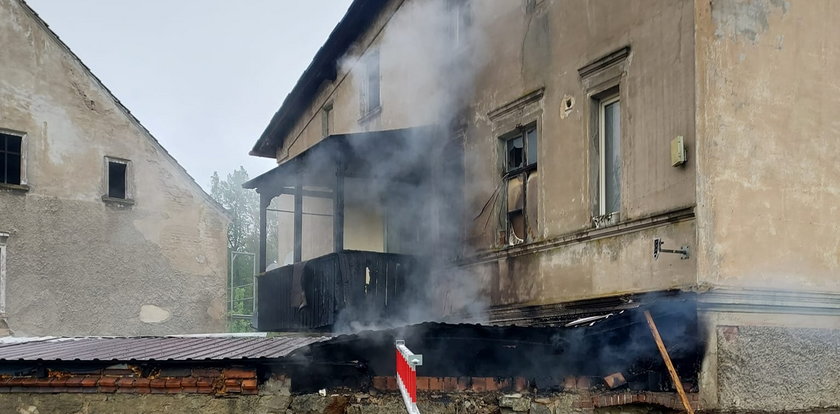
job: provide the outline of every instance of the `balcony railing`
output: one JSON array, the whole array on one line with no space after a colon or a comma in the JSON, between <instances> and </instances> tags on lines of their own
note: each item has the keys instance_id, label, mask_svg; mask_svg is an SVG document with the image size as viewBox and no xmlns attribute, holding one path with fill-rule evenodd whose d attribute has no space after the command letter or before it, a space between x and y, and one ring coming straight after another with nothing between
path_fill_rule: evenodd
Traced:
<instances>
[{"instance_id":1,"label":"balcony railing","mask_svg":"<svg viewBox=\"0 0 840 414\"><path fill-rule=\"evenodd\" d=\"M414 256L396 254L346 250L265 272L258 279L258 300L257 329L261 331L284 331L329 330L338 323L350 323L375 324L401 312L400 304L413 275L417 274L419 263Z\"/></svg>"}]
</instances>

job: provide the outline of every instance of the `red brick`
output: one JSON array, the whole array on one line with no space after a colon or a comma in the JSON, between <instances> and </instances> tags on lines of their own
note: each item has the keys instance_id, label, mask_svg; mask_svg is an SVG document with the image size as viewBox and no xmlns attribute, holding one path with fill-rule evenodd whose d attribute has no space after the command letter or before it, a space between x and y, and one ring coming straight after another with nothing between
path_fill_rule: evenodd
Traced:
<instances>
[{"instance_id":1,"label":"red brick","mask_svg":"<svg viewBox=\"0 0 840 414\"><path fill-rule=\"evenodd\" d=\"M98 391L102 393L112 393L116 391L117 389L117 387L109 386L100 386L99 388L98 386Z\"/></svg>"},{"instance_id":2,"label":"red brick","mask_svg":"<svg viewBox=\"0 0 840 414\"><path fill-rule=\"evenodd\" d=\"M147 378L135 378L133 383L133 387L138 388L142 387L146 388L150 387L150 384L151 380Z\"/></svg>"},{"instance_id":3,"label":"red brick","mask_svg":"<svg viewBox=\"0 0 840 414\"><path fill-rule=\"evenodd\" d=\"M223 370L223 375L225 378L244 379L251 379L256 378L256 371L252 369L236 368L228 368Z\"/></svg>"},{"instance_id":4,"label":"red brick","mask_svg":"<svg viewBox=\"0 0 840 414\"><path fill-rule=\"evenodd\" d=\"M177 378L179 379L169 379L165 380L165 386L168 390L169 389L181 388L181 379Z\"/></svg>"},{"instance_id":5,"label":"red brick","mask_svg":"<svg viewBox=\"0 0 840 414\"><path fill-rule=\"evenodd\" d=\"M488 390L488 384L493 382L493 378L481 377L472 377L472 385L471 390L478 392L484 392Z\"/></svg>"},{"instance_id":6,"label":"red brick","mask_svg":"<svg viewBox=\"0 0 840 414\"><path fill-rule=\"evenodd\" d=\"M71 387L80 387L82 383L83 377L72 377L68 378L65 384L66 386Z\"/></svg>"},{"instance_id":7,"label":"red brick","mask_svg":"<svg viewBox=\"0 0 840 414\"><path fill-rule=\"evenodd\" d=\"M214 382L211 378L203 377L201 378L197 378L196 386L201 387L209 387L213 388Z\"/></svg>"},{"instance_id":8,"label":"red brick","mask_svg":"<svg viewBox=\"0 0 840 414\"><path fill-rule=\"evenodd\" d=\"M119 378L116 382L116 386L123 388L131 388L134 386L135 380L132 378Z\"/></svg>"},{"instance_id":9,"label":"red brick","mask_svg":"<svg viewBox=\"0 0 840 414\"><path fill-rule=\"evenodd\" d=\"M469 390L472 386L472 378L468 377L458 377L457 382L459 391L464 391Z\"/></svg>"},{"instance_id":10,"label":"red brick","mask_svg":"<svg viewBox=\"0 0 840 414\"><path fill-rule=\"evenodd\" d=\"M253 390L258 389L257 379L247 379L241 381L241 385L243 390Z\"/></svg>"},{"instance_id":11,"label":"red brick","mask_svg":"<svg viewBox=\"0 0 840 414\"><path fill-rule=\"evenodd\" d=\"M529 387L528 381L526 378L522 377L516 377L514 380L514 390L519 392L523 391L527 391Z\"/></svg>"},{"instance_id":12,"label":"red brick","mask_svg":"<svg viewBox=\"0 0 840 414\"><path fill-rule=\"evenodd\" d=\"M192 372L192 376L195 377L217 377L221 375L222 371L219 369L193 369Z\"/></svg>"},{"instance_id":13,"label":"red brick","mask_svg":"<svg viewBox=\"0 0 840 414\"><path fill-rule=\"evenodd\" d=\"M446 391L459 391L458 382L457 378L455 377L447 377L443 378L443 390Z\"/></svg>"},{"instance_id":14,"label":"red brick","mask_svg":"<svg viewBox=\"0 0 840 414\"><path fill-rule=\"evenodd\" d=\"M166 387L166 380L164 379L152 379L150 382L150 388L155 389L162 389Z\"/></svg>"},{"instance_id":15,"label":"red brick","mask_svg":"<svg viewBox=\"0 0 840 414\"><path fill-rule=\"evenodd\" d=\"M497 390L511 390L513 381L511 378L497 378L494 382Z\"/></svg>"},{"instance_id":16,"label":"red brick","mask_svg":"<svg viewBox=\"0 0 840 414\"><path fill-rule=\"evenodd\" d=\"M564 378L563 387L564 390L573 390L577 388L577 379L573 376L569 376Z\"/></svg>"},{"instance_id":17,"label":"red brick","mask_svg":"<svg viewBox=\"0 0 840 414\"><path fill-rule=\"evenodd\" d=\"M383 391L388 389L387 388L387 378L382 376L375 376L372 380L372 385L374 389Z\"/></svg>"},{"instance_id":18,"label":"red brick","mask_svg":"<svg viewBox=\"0 0 840 414\"><path fill-rule=\"evenodd\" d=\"M161 390L168 394L175 394L182 393L182 388L180 387L176 388L166 388L165 390Z\"/></svg>"},{"instance_id":19,"label":"red brick","mask_svg":"<svg viewBox=\"0 0 840 414\"><path fill-rule=\"evenodd\" d=\"M67 378L52 378L50 381L50 386L55 387L64 387L67 381Z\"/></svg>"},{"instance_id":20,"label":"red brick","mask_svg":"<svg viewBox=\"0 0 840 414\"><path fill-rule=\"evenodd\" d=\"M397 383L395 377L389 376L390 377L386 377L386 380L387 390L393 391L398 389Z\"/></svg>"},{"instance_id":21,"label":"red brick","mask_svg":"<svg viewBox=\"0 0 840 414\"><path fill-rule=\"evenodd\" d=\"M198 388L196 387L182 387L181 390L182 392L187 393L197 393Z\"/></svg>"},{"instance_id":22,"label":"red brick","mask_svg":"<svg viewBox=\"0 0 840 414\"><path fill-rule=\"evenodd\" d=\"M444 389L444 379L440 377L430 377L428 378L429 384L429 390L432 391L443 391Z\"/></svg>"},{"instance_id":23,"label":"red brick","mask_svg":"<svg viewBox=\"0 0 840 414\"><path fill-rule=\"evenodd\" d=\"M224 380L224 385L227 386L238 386L240 385L240 381L236 379L228 379Z\"/></svg>"},{"instance_id":24,"label":"red brick","mask_svg":"<svg viewBox=\"0 0 840 414\"><path fill-rule=\"evenodd\" d=\"M200 387L202 386L198 387L197 392L201 394L212 394L214 391L215 390L211 387Z\"/></svg>"},{"instance_id":25,"label":"red brick","mask_svg":"<svg viewBox=\"0 0 840 414\"><path fill-rule=\"evenodd\" d=\"M98 384L101 387L112 387L116 385L117 381L118 378L114 377L103 377L99 379Z\"/></svg>"},{"instance_id":26,"label":"red brick","mask_svg":"<svg viewBox=\"0 0 840 414\"><path fill-rule=\"evenodd\" d=\"M150 393L155 394L164 394L168 391L164 388L150 388Z\"/></svg>"},{"instance_id":27,"label":"red brick","mask_svg":"<svg viewBox=\"0 0 840 414\"><path fill-rule=\"evenodd\" d=\"M416 389L419 391L428 391L429 389L429 377L417 377L416 380Z\"/></svg>"},{"instance_id":28,"label":"red brick","mask_svg":"<svg viewBox=\"0 0 840 414\"><path fill-rule=\"evenodd\" d=\"M97 385L98 379L97 377L87 376L86 376L82 379L81 383L81 387L93 387Z\"/></svg>"},{"instance_id":29,"label":"red brick","mask_svg":"<svg viewBox=\"0 0 840 414\"><path fill-rule=\"evenodd\" d=\"M591 386L591 382L589 377L582 376L577 378L576 383L576 388L579 389L584 390L588 390Z\"/></svg>"},{"instance_id":30,"label":"red brick","mask_svg":"<svg viewBox=\"0 0 840 414\"><path fill-rule=\"evenodd\" d=\"M34 378L21 378L16 381L17 385L18 385L26 387L32 387L37 386L38 379Z\"/></svg>"},{"instance_id":31,"label":"red brick","mask_svg":"<svg viewBox=\"0 0 840 414\"><path fill-rule=\"evenodd\" d=\"M132 388L127 388L126 391L128 392L132 392L140 394L147 394L151 393L151 389L147 387L136 387Z\"/></svg>"},{"instance_id":32,"label":"red brick","mask_svg":"<svg viewBox=\"0 0 840 414\"><path fill-rule=\"evenodd\" d=\"M186 378L181 378L181 386L184 387L196 387L198 382L196 378L184 377Z\"/></svg>"}]
</instances>

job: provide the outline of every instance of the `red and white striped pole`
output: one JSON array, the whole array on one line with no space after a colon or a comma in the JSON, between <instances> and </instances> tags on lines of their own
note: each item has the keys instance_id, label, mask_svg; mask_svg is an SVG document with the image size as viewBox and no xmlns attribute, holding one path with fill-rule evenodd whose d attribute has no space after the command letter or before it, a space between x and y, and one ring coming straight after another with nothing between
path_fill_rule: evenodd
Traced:
<instances>
[{"instance_id":1,"label":"red and white striped pole","mask_svg":"<svg viewBox=\"0 0 840 414\"><path fill-rule=\"evenodd\" d=\"M402 395L406 407L409 414L421 414L416 404L417 400L416 395L416 367L422 365L422 355L412 353L405 345L405 340L396 340L396 365L397 383Z\"/></svg>"}]
</instances>

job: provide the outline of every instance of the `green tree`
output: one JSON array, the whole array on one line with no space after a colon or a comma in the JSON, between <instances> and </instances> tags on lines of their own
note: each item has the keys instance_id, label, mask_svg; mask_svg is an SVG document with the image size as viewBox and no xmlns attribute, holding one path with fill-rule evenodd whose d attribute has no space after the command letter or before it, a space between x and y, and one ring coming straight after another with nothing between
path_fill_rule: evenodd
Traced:
<instances>
[{"instance_id":1,"label":"green tree","mask_svg":"<svg viewBox=\"0 0 840 414\"><path fill-rule=\"evenodd\" d=\"M216 171L211 177L211 196L229 212L231 221L228 231L228 252L231 263L229 269L228 290L232 280L234 287L233 291L228 293L230 315L240 315L249 314L254 305L253 290L255 261L259 260L257 256L259 244L259 196L255 191L243 188L242 184L249 180L248 172L241 166L222 180ZM268 259L275 257L277 249L276 240L276 225L270 222L273 217L269 216L267 244ZM234 332L242 332L250 330L250 325L247 320L230 318L230 330ZM254 254L254 256L237 255L235 259L231 256L231 252L245 252Z\"/></svg>"}]
</instances>

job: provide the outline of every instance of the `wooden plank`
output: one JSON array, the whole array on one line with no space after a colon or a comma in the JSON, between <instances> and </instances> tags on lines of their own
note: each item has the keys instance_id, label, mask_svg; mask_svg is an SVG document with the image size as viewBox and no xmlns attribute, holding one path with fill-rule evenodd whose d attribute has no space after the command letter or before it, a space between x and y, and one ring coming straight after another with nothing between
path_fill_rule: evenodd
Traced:
<instances>
[{"instance_id":1,"label":"wooden plank","mask_svg":"<svg viewBox=\"0 0 840 414\"><path fill-rule=\"evenodd\" d=\"M668 353L653 319L649 311L645 310L644 313L649 328L652 334L658 348L676 388L682 403L684 407L689 414L694 414L694 411L688 399L678 375Z\"/></svg>"}]
</instances>

